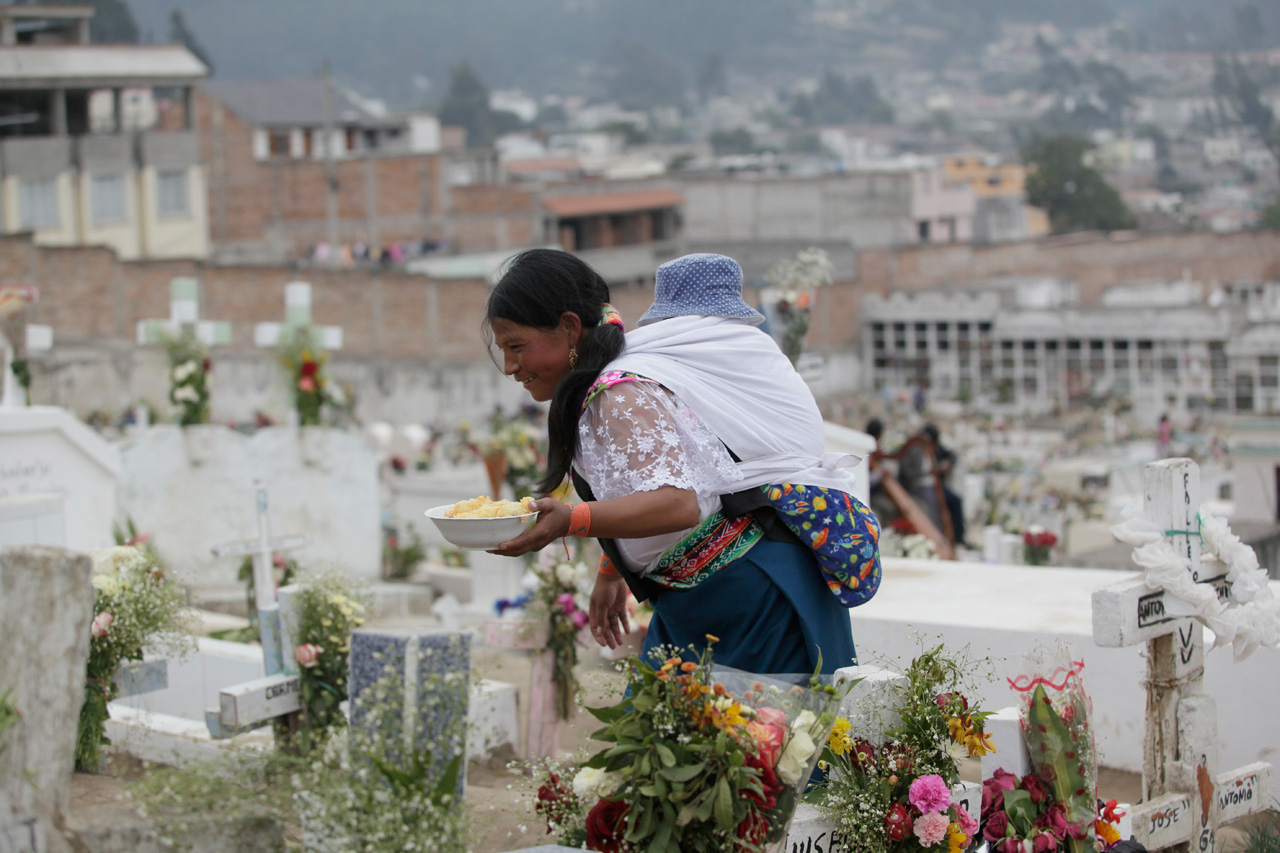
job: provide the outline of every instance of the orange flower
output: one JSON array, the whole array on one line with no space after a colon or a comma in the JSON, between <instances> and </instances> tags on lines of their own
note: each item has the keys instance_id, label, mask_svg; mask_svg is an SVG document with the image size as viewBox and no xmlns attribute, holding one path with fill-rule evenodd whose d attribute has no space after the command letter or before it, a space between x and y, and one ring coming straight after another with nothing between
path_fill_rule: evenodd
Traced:
<instances>
[{"instance_id":1,"label":"orange flower","mask_svg":"<svg viewBox=\"0 0 1280 853\"><path fill-rule=\"evenodd\" d=\"M726 688L722 684L716 683L713 688L713 692L718 696L722 696L726 694Z\"/></svg>"},{"instance_id":2,"label":"orange flower","mask_svg":"<svg viewBox=\"0 0 1280 853\"><path fill-rule=\"evenodd\" d=\"M697 670L698 664L691 662L683 662L680 667L682 671L687 672L693 672Z\"/></svg>"},{"instance_id":3,"label":"orange flower","mask_svg":"<svg viewBox=\"0 0 1280 853\"><path fill-rule=\"evenodd\" d=\"M657 676L658 680L663 681L667 681L669 677L669 673L664 671L665 672L660 672Z\"/></svg>"}]
</instances>

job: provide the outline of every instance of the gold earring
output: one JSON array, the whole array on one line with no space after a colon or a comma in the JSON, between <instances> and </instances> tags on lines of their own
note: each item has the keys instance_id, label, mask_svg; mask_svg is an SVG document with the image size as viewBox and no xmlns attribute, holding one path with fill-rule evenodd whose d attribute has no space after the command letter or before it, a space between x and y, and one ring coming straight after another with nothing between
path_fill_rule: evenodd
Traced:
<instances>
[{"instance_id":1,"label":"gold earring","mask_svg":"<svg viewBox=\"0 0 1280 853\"><path fill-rule=\"evenodd\" d=\"M571 346L569 353L569 364L571 369L575 369L578 359L578 353L575 346Z\"/></svg>"}]
</instances>

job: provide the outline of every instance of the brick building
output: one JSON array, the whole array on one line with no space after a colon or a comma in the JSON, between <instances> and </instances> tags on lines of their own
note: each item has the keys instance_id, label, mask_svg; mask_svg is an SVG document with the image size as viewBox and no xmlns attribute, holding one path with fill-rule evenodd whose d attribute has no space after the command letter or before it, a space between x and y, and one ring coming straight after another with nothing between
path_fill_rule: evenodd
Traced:
<instances>
[{"instance_id":1,"label":"brick building","mask_svg":"<svg viewBox=\"0 0 1280 853\"><path fill-rule=\"evenodd\" d=\"M208 214L214 259L220 262L267 263L293 262L306 257L315 243L362 244L375 252L396 242L407 248L447 246L449 251L466 252L530 246L541 231L541 216L533 189L504 185L492 151L451 149L448 134L429 113L386 115L342 90L316 80L207 84L197 89L193 101L193 120L209 181ZM165 127L185 120L176 110L161 119Z\"/></svg>"}]
</instances>

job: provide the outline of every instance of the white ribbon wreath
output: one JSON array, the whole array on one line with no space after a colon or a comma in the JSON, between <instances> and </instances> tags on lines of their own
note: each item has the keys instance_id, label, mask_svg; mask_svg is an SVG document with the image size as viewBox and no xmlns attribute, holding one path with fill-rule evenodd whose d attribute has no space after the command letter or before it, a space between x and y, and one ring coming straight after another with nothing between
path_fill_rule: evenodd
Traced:
<instances>
[{"instance_id":1,"label":"white ribbon wreath","mask_svg":"<svg viewBox=\"0 0 1280 853\"><path fill-rule=\"evenodd\" d=\"M1261 646L1280 648L1280 600L1273 596L1267 573L1260 568L1254 551L1231 532L1225 520L1214 518L1202 510L1198 516L1202 553L1209 553L1226 566L1226 578L1232 584L1229 602L1220 602L1214 585L1193 581L1185 557L1180 557L1167 537L1171 534L1153 520L1143 515L1140 507L1132 506L1124 511L1125 520L1110 529L1120 541L1135 546L1132 559L1144 572L1144 583L1153 590L1162 590L1186 604L1186 608L1165 609L1175 615L1193 616L1215 634L1214 648L1232 643L1235 661L1243 660Z\"/></svg>"}]
</instances>

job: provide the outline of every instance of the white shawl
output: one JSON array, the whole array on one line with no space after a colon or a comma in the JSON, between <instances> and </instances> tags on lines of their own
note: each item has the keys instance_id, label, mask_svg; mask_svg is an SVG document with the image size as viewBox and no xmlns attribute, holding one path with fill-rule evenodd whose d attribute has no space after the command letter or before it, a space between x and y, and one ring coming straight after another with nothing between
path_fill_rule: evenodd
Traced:
<instances>
[{"instance_id":1,"label":"white shawl","mask_svg":"<svg viewBox=\"0 0 1280 853\"><path fill-rule=\"evenodd\" d=\"M758 328L737 319L688 315L664 320L627 332L624 352L604 369L631 372L656 381L673 392L704 421L716 436L742 460L737 465L740 480L725 493L734 492L770 483L790 482L853 491L853 472L845 470L861 461L857 455L826 453L822 418L811 391L772 339Z\"/></svg>"}]
</instances>

